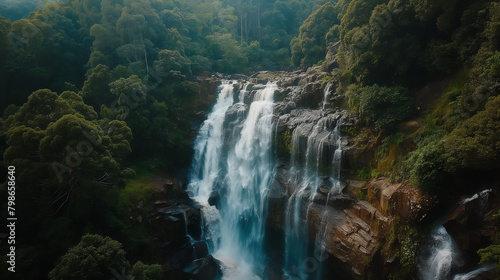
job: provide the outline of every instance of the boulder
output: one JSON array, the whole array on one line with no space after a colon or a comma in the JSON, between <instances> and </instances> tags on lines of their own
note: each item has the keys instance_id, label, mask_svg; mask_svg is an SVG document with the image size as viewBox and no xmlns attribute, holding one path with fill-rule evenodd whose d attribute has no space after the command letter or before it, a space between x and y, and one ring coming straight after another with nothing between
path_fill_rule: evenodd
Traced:
<instances>
[{"instance_id":1,"label":"boulder","mask_svg":"<svg viewBox=\"0 0 500 280\"><path fill-rule=\"evenodd\" d=\"M186 224L187 234L189 235L196 240L200 240L201 239L202 229L201 230L202 224L201 209L199 208L189 208L185 213Z\"/></svg>"},{"instance_id":2,"label":"boulder","mask_svg":"<svg viewBox=\"0 0 500 280\"><path fill-rule=\"evenodd\" d=\"M201 241L193 244L193 246L195 253L195 257L196 259L203 258L209 255L209 250L206 242L205 241Z\"/></svg>"},{"instance_id":3,"label":"boulder","mask_svg":"<svg viewBox=\"0 0 500 280\"><path fill-rule=\"evenodd\" d=\"M221 265L219 261L215 259L211 254L207 256L193 261L183 269L189 278L195 280L213 280L222 279L222 274Z\"/></svg>"},{"instance_id":4,"label":"boulder","mask_svg":"<svg viewBox=\"0 0 500 280\"><path fill-rule=\"evenodd\" d=\"M425 193L416 187L408 183L390 183L387 178L381 177L383 178L375 178L370 181L367 186L367 194L370 201L379 211L386 215L394 215L402 218L408 221L421 221L426 216L428 212L434 205L436 201L436 197Z\"/></svg>"},{"instance_id":5,"label":"boulder","mask_svg":"<svg viewBox=\"0 0 500 280\"><path fill-rule=\"evenodd\" d=\"M468 198L466 198L461 201L458 206L443 224L447 231L454 239L459 249L472 256L480 249L488 246L489 240L487 236L483 235L481 231L483 228L482 222L486 214L488 200L491 190L486 190Z\"/></svg>"},{"instance_id":6,"label":"boulder","mask_svg":"<svg viewBox=\"0 0 500 280\"><path fill-rule=\"evenodd\" d=\"M349 208L355 202L354 198L345 194L338 194L330 196L328 203L328 205L333 208L339 210L343 210Z\"/></svg>"}]
</instances>

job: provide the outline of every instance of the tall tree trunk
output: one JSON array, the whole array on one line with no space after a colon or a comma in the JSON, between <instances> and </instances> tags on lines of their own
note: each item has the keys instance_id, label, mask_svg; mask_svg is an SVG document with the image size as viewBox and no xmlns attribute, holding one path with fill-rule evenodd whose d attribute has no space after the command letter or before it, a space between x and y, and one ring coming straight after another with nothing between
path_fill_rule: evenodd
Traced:
<instances>
[{"instance_id":1,"label":"tall tree trunk","mask_svg":"<svg viewBox=\"0 0 500 280\"><path fill-rule=\"evenodd\" d=\"M248 42L248 32L249 26L248 13L246 13L245 19L246 17L245 32L245 41Z\"/></svg>"},{"instance_id":2,"label":"tall tree trunk","mask_svg":"<svg viewBox=\"0 0 500 280\"><path fill-rule=\"evenodd\" d=\"M260 44L261 38L261 32L260 15L260 7L261 1L259 0L257 4L257 20L258 36L258 40Z\"/></svg>"}]
</instances>

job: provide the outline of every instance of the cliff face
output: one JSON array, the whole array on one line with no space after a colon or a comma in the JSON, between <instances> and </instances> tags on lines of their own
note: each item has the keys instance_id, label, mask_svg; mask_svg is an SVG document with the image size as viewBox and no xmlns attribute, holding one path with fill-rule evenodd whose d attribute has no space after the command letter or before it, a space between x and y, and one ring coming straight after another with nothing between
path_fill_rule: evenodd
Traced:
<instances>
[{"instance_id":1,"label":"cliff face","mask_svg":"<svg viewBox=\"0 0 500 280\"><path fill-rule=\"evenodd\" d=\"M268 81L278 85L274 92L273 127L272 146L275 172L266 195L266 227L273 232L281 245L273 255L276 261L266 264L265 273L269 279L282 279L286 273L290 278L294 269L313 275L316 271L309 271L307 267L300 267L300 261L310 258L306 251L313 249L321 254L314 256L317 266L333 263L347 278L380 279L401 268L401 263L409 261L402 249L401 225L415 225L420 223L437 203L436 198L407 183L394 183L383 177L367 181L357 180L358 171L373 164L376 150L381 143L380 135L362 126L360 120L348 112L346 96L336 93L337 82L319 68L311 68L307 71L285 72L261 72L246 78L240 75L226 78L238 80L231 85L234 103L228 107L224 114L222 129L221 157L237 144L234 136L241 134L253 100L256 94L266 88ZM168 251L169 261L164 264L164 269L181 271L185 275L196 278L199 271L205 270L214 275L220 275L220 263L210 255L206 243L218 241L206 239L201 232L208 230L201 222L200 205L189 206L184 202L180 205L174 204L167 207L157 204L152 213L151 225L165 233L157 236L163 246L182 245ZM225 201L227 190L222 187L224 178L216 178L208 203L217 207ZM462 218L457 213L445 226L459 237L462 227L470 228L471 219ZM484 245L484 239L471 238L477 233L472 230L462 243L471 250L476 250L478 241ZM202 96L207 96L220 82L216 79L201 81ZM303 245L294 242L297 238L308 245L298 251L298 263L288 259L287 252ZM220 163L223 174L232 168L223 159ZM178 243L186 233L194 240L185 239ZM177 236L167 236L174 228Z\"/></svg>"},{"instance_id":2,"label":"cliff face","mask_svg":"<svg viewBox=\"0 0 500 280\"><path fill-rule=\"evenodd\" d=\"M289 231L291 204L298 194L301 201L301 211L307 212L302 221L307 223L309 239L313 243L321 243L330 256L346 270L363 277L381 278L373 275L381 263L390 264L398 257L398 251L393 248L391 237L395 226L403 221L408 222L417 222L423 219L428 211L435 204L435 198L426 195L411 184L391 183L385 178L374 179L368 182L350 180L358 170L371 164L380 141L377 136L360 133L348 133L360 130L359 120L347 112L346 97L335 92L335 81L326 82L329 76L318 68L313 68L305 72L283 73L261 73L250 79L255 85L247 86L248 96L252 96L252 90L269 81L278 82L279 88L275 95L278 100L275 106L276 127L275 146L278 162L278 171L268 196L269 201L267 223L270 227L283 232ZM320 147L315 150L316 175L323 176L316 193L311 194L314 188L313 183L308 187L303 186L304 181L293 177L294 168L301 168L309 163L308 153L315 148L315 143L320 143ZM336 175L339 180L336 191L328 181L328 176L333 154L339 141L325 135L336 129L340 129L341 160ZM298 176L308 176L306 171Z\"/></svg>"}]
</instances>

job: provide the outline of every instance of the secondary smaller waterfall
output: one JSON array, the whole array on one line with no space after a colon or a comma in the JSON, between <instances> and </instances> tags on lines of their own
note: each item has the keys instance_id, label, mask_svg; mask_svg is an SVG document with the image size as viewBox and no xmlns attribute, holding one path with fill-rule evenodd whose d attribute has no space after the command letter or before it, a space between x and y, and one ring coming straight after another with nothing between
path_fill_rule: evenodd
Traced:
<instances>
[{"instance_id":1,"label":"secondary smaller waterfall","mask_svg":"<svg viewBox=\"0 0 500 280\"><path fill-rule=\"evenodd\" d=\"M459 268L461 264L460 253L453 239L442 225L440 225L431 232L429 241L425 244L419 267L420 275L420 280L445 280L449 279L458 280L465 280L470 278L477 274L481 273L489 269L487 265L470 272L460 274L453 276L452 269L454 267ZM492 189L486 189L470 197L464 199L459 202L459 206L477 200L478 202L476 210L480 213L484 213L487 208L488 196Z\"/></svg>"},{"instance_id":2,"label":"secondary smaller waterfall","mask_svg":"<svg viewBox=\"0 0 500 280\"><path fill-rule=\"evenodd\" d=\"M324 96L322 104L322 109L325 110L329 104L328 102L328 98L329 98L331 93L330 92L332 84L332 82L328 82L325 87L324 92Z\"/></svg>"},{"instance_id":3,"label":"secondary smaller waterfall","mask_svg":"<svg viewBox=\"0 0 500 280\"><path fill-rule=\"evenodd\" d=\"M446 230L443 226L439 226L433 230L428 244L427 245L427 253L423 257L420 268L421 280L443 280L448 279L453 264L454 258L457 254L457 250L452 238L446 231Z\"/></svg>"},{"instance_id":4,"label":"secondary smaller waterfall","mask_svg":"<svg viewBox=\"0 0 500 280\"><path fill-rule=\"evenodd\" d=\"M455 276L453 279L454 280L465 280L474 279L478 279L480 278L475 278L482 273L493 270L495 269L497 265L496 264L493 264L489 265L483 266L477 269L470 272L456 275Z\"/></svg>"},{"instance_id":5,"label":"secondary smaller waterfall","mask_svg":"<svg viewBox=\"0 0 500 280\"><path fill-rule=\"evenodd\" d=\"M320 188L327 191L327 204L330 195L340 192L339 173L341 156L340 119L328 114L326 117L322 117L314 124L304 124L297 127L292 134L292 152L290 174L290 182L297 187L289 198L286 213L285 259L284 270L287 279L309 279L310 274L319 275L319 265L315 259L315 265L311 268L309 253L313 249L320 258L320 262L324 260L322 240L325 239L321 233L317 235L315 248L310 247L309 241L309 211ZM327 221L323 219L320 231L324 233ZM332 123L335 124L335 129L331 129Z\"/></svg>"}]
</instances>

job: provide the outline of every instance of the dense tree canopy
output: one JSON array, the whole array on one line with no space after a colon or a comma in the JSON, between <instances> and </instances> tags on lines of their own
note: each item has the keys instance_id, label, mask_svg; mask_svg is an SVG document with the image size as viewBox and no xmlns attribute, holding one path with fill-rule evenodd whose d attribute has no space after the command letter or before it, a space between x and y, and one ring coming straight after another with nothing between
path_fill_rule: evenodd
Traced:
<instances>
[{"instance_id":1,"label":"dense tree canopy","mask_svg":"<svg viewBox=\"0 0 500 280\"><path fill-rule=\"evenodd\" d=\"M122 270L127 271L131 268L126 258L125 252L120 243L108 237L103 238L102 236L88 234L83 236L81 240L76 246L71 248L61 259L54 269L49 274L50 280L57 280L82 279L93 280L113 278L113 271L117 272L121 275Z\"/></svg>"}]
</instances>

